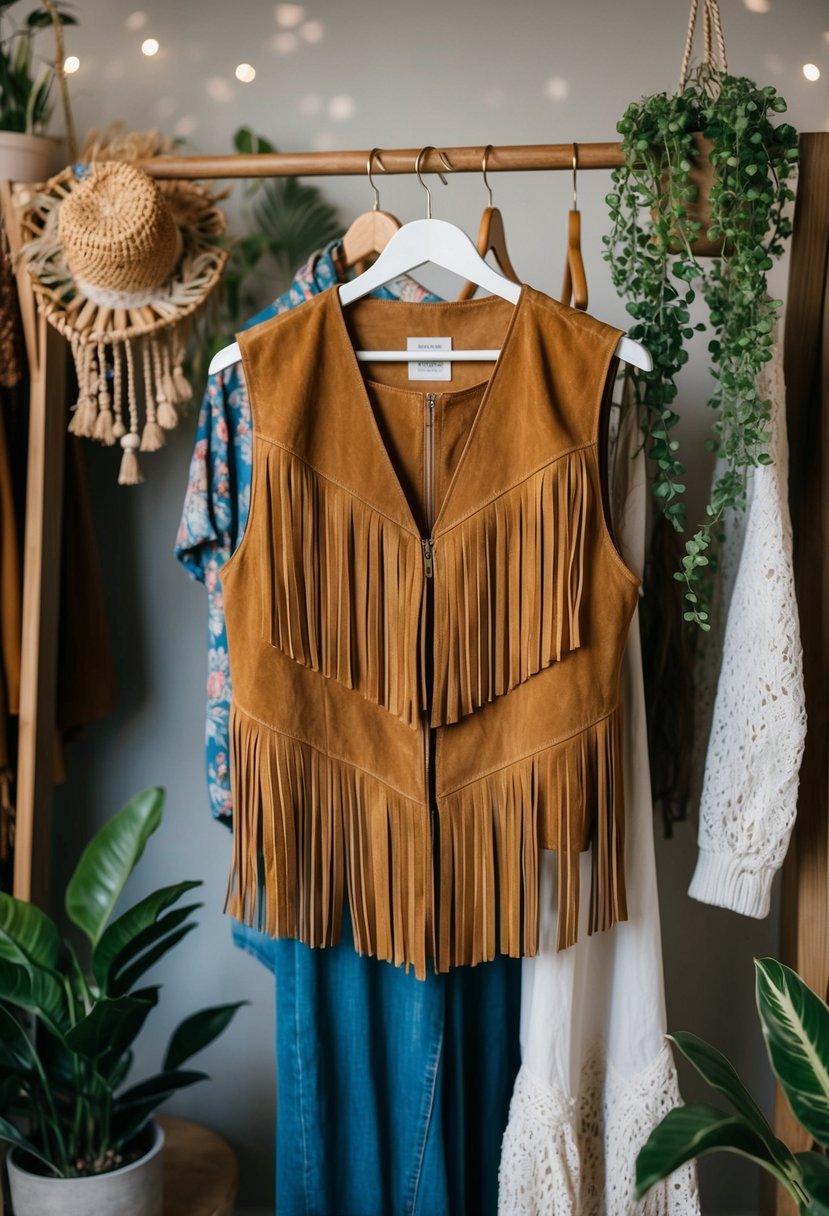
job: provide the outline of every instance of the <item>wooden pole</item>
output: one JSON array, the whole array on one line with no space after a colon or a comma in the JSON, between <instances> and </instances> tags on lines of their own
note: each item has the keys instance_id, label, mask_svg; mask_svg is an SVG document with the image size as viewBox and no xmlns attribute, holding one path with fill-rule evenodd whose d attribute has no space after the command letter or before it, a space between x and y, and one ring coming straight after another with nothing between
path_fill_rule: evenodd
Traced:
<instances>
[{"instance_id":1,"label":"wooden pole","mask_svg":"<svg viewBox=\"0 0 829 1216\"><path fill-rule=\"evenodd\" d=\"M142 168L156 178L179 179L187 178L224 179L288 176L329 176L366 175L370 150L339 151L308 153L238 154L222 156L163 156L137 162ZM550 145L516 145L493 147L487 161L487 172L511 172L572 170L573 143ZM481 173L484 147L464 146L429 150L421 160L421 173ZM578 170L617 168L623 164L621 145L615 142L578 143ZM374 159L374 170L377 177L390 174L413 174L420 148L382 149ZM441 159L441 154L449 161L450 171Z\"/></svg>"}]
</instances>

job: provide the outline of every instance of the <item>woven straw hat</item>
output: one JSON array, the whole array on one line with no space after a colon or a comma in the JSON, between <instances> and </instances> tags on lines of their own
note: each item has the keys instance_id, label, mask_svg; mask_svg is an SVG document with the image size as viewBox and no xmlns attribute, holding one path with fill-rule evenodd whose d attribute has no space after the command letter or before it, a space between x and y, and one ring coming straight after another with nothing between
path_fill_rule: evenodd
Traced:
<instances>
[{"instance_id":1,"label":"woven straw hat","mask_svg":"<svg viewBox=\"0 0 829 1216\"><path fill-rule=\"evenodd\" d=\"M119 483L140 483L137 451L154 451L164 445L164 432L178 424L177 407L193 395L182 370L188 325L219 281L228 254L219 242L227 223L214 194L198 183L187 181L156 182L136 165L121 158L73 164L37 190L25 203L21 217L25 243L20 253L30 273L40 312L71 342L80 393L69 426L70 432L123 447ZM139 425L138 394L139 366L145 412L144 427Z\"/></svg>"}]
</instances>

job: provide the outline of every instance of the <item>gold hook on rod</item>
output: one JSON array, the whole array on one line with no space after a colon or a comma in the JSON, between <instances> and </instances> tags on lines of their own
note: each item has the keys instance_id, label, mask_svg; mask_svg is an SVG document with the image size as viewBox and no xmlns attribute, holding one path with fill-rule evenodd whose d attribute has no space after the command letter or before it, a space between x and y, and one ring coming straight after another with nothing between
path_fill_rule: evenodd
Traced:
<instances>
[{"instance_id":1,"label":"gold hook on rod","mask_svg":"<svg viewBox=\"0 0 829 1216\"><path fill-rule=\"evenodd\" d=\"M379 148L373 148L369 153L367 165L367 174L370 185L374 193L373 211L380 211L380 198L379 191L373 179L372 172L372 167L375 156L380 169L384 171Z\"/></svg>"},{"instance_id":2,"label":"gold hook on rod","mask_svg":"<svg viewBox=\"0 0 829 1216\"><path fill-rule=\"evenodd\" d=\"M493 149L493 145L488 145L484 148L482 163L482 174L485 186L488 196L488 206L491 210L493 206L493 192L487 176L487 167L489 156Z\"/></svg>"},{"instance_id":3,"label":"gold hook on rod","mask_svg":"<svg viewBox=\"0 0 829 1216\"><path fill-rule=\"evenodd\" d=\"M573 210L578 211L577 184L578 154L578 144L573 141L572 162L573 200Z\"/></svg>"},{"instance_id":4,"label":"gold hook on rod","mask_svg":"<svg viewBox=\"0 0 829 1216\"><path fill-rule=\"evenodd\" d=\"M423 179L420 168L421 162L426 153L432 151L437 151L440 158L443 164L448 171L452 171L452 166L446 157L443 152L433 146L426 146L420 150L417 156L415 164L415 171L419 182L426 192L427 196L427 218L432 219L432 203L431 190ZM447 185L447 179L438 169L437 174L443 184Z\"/></svg>"}]
</instances>

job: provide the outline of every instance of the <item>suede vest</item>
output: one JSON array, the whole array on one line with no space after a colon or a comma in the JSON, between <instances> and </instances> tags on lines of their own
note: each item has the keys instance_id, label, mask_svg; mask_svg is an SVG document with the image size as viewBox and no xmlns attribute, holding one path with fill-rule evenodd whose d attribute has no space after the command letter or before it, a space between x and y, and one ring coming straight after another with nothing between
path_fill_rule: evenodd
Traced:
<instances>
[{"instance_id":1,"label":"suede vest","mask_svg":"<svg viewBox=\"0 0 829 1216\"><path fill-rule=\"evenodd\" d=\"M247 528L237 551L221 571L232 678L231 745L234 845L226 908L269 933L324 947L338 940L343 901L347 898L357 950L426 973L428 959L437 970L538 951L539 849L558 851L557 949L571 945L579 935L579 854L593 850L588 932L626 920L620 702L620 665L640 582L617 553L606 517L600 446L620 332L525 285L516 306L497 297L444 303L414 303L365 298L344 309L335 286L290 312L238 334L253 418L252 500ZM501 348L496 364L451 363L451 380L412 381L407 364L359 364L354 349L405 348L408 337L450 337L455 349Z\"/></svg>"}]
</instances>

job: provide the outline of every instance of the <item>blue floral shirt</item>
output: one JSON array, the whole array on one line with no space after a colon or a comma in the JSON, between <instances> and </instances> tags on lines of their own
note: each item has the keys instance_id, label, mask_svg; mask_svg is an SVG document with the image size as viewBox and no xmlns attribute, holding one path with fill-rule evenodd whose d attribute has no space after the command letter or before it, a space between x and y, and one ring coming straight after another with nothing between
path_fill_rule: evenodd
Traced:
<instances>
[{"instance_id":1,"label":"blue floral shirt","mask_svg":"<svg viewBox=\"0 0 829 1216\"><path fill-rule=\"evenodd\" d=\"M208 595L208 632L206 762L210 807L214 816L230 826L232 821L229 763L229 716L231 688L224 609L218 572L237 547L246 526L250 504L252 437L251 414L241 362L209 377L199 414L184 505L175 545L176 556L191 576L205 585ZM295 276L288 291L246 323L245 329L297 306L341 280L336 259L341 246L339 239L312 256ZM402 278L383 287L376 294L386 299L437 300L411 278Z\"/></svg>"}]
</instances>

